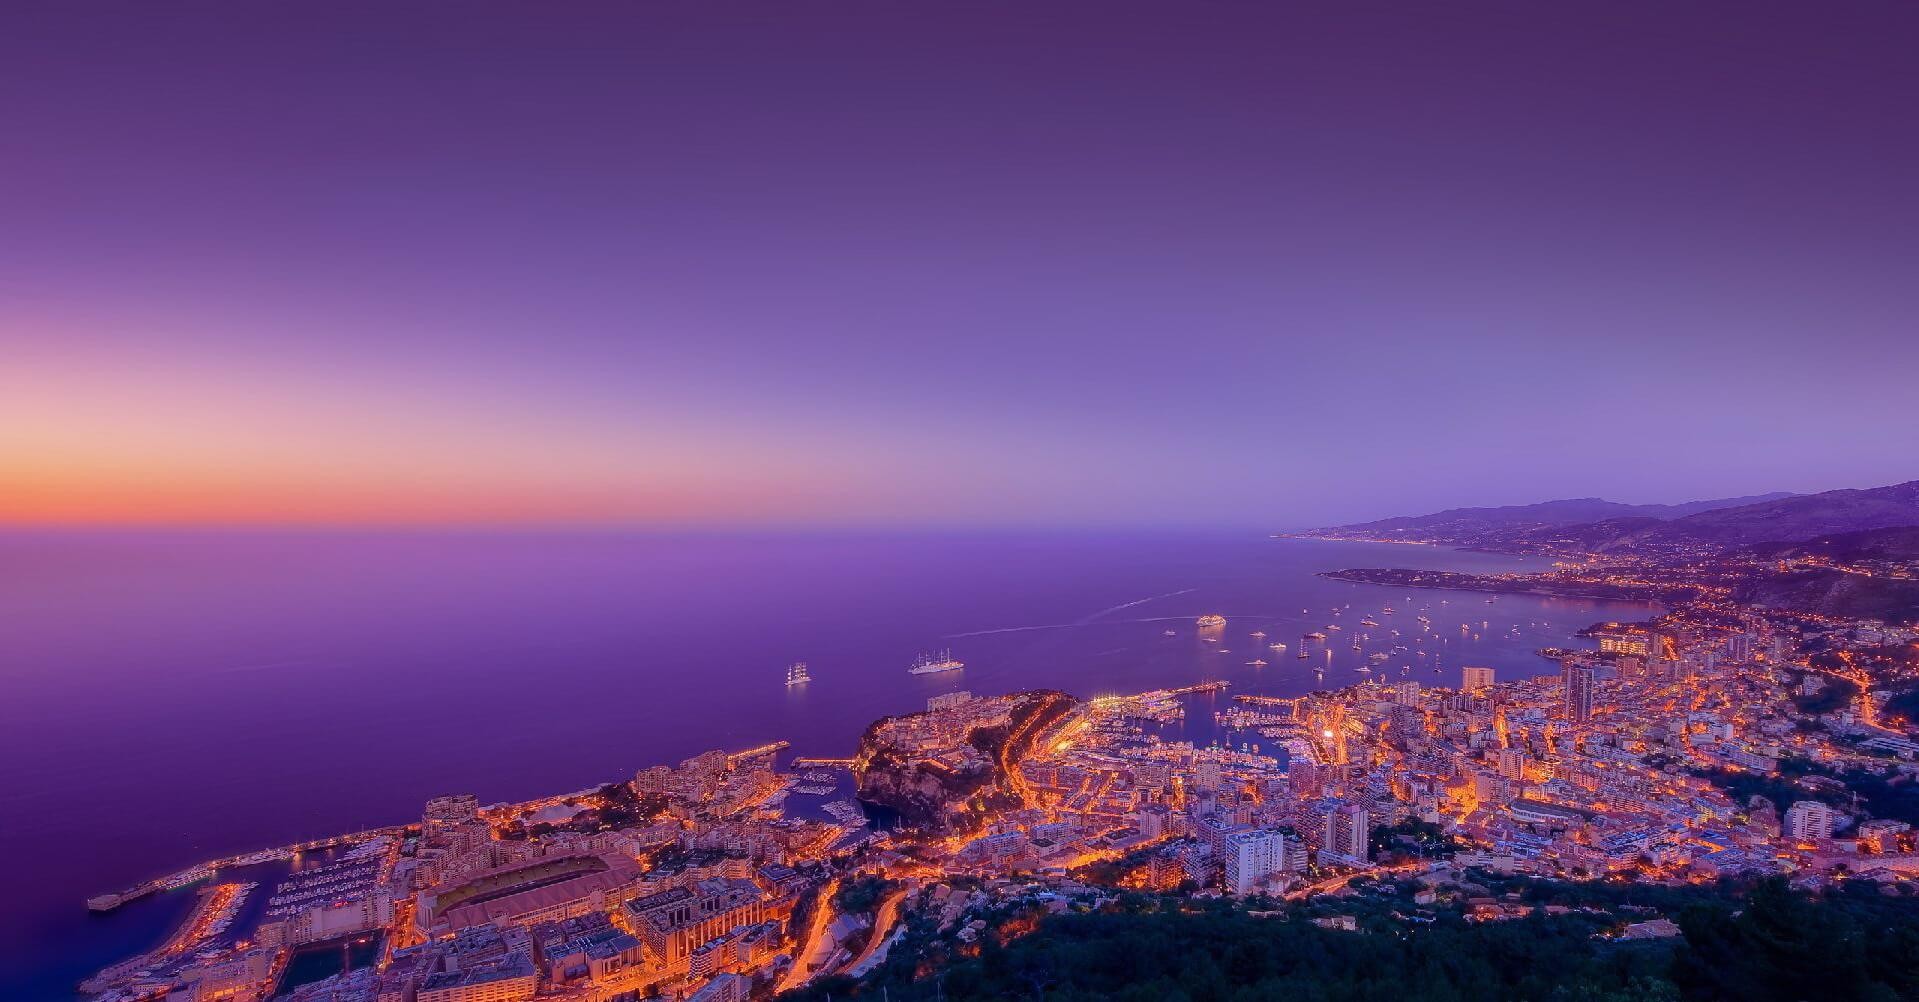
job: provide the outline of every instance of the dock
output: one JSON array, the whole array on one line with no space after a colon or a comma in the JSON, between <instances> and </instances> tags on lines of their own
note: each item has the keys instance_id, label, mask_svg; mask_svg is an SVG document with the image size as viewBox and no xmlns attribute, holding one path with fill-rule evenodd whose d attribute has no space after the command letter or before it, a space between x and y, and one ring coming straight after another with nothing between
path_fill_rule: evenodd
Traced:
<instances>
[{"instance_id":1,"label":"dock","mask_svg":"<svg viewBox=\"0 0 1919 1002\"><path fill-rule=\"evenodd\" d=\"M162 891L173 890L209 879L220 869L287 859L296 854L363 842L379 837L404 837L408 826L386 827L319 838L276 848L256 851L208 861L168 875L143 882L118 892L97 895L86 899L89 910L98 913L110 912L124 905Z\"/></svg>"},{"instance_id":2,"label":"dock","mask_svg":"<svg viewBox=\"0 0 1919 1002\"><path fill-rule=\"evenodd\" d=\"M729 768L736 766L741 762L773 754L790 746L790 742L783 740L779 740L739 752L728 754L726 757Z\"/></svg>"}]
</instances>

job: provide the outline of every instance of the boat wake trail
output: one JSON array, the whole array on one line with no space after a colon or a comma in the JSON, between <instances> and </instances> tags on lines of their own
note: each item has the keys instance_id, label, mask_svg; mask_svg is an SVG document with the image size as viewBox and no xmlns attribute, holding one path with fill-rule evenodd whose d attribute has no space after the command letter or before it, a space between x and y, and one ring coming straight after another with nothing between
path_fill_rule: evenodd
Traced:
<instances>
[{"instance_id":1,"label":"boat wake trail","mask_svg":"<svg viewBox=\"0 0 1919 1002\"><path fill-rule=\"evenodd\" d=\"M1143 598L1104 609L1070 623L994 628L943 635L943 639L954 639L999 634L1049 630L1068 629L1091 624L1115 613L1167 598L1175 597L1193 592L1194 587L1177 591ZM1178 617L1160 617L1158 618L1119 621L1143 623L1182 618Z\"/></svg>"},{"instance_id":2,"label":"boat wake trail","mask_svg":"<svg viewBox=\"0 0 1919 1002\"><path fill-rule=\"evenodd\" d=\"M1148 597L1121 604L1095 613L1079 621L1081 623L1090 622L1111 614L1163 599L1175 597L1193 592L1195 588L1189 588L1172 592Z\"/></svg>"},{"instance_id":3,"label":"boat wake trail","mask_svg":"<svg viewBox=\"0 0 1919 1002\"><path fill-rule=\"evenodd\" d=\"M329 663L325 661L304 659L265 663L246 664L214 669L213 674L228 674L279 670L312 666L321 666Z\"/></svg>"},{"instance_id":4,"label":"boat wake trail","mask_svg":"<svg viewBox=\"0 0 1919 1002\"><path fill-rule=\"evenodd\" d=\"M1074 623L1038 625L985 629L944 635L941 639L955 639L1000 634L1065 629L1071 629L1084 623Z\"/></svg>"}]
</instances>

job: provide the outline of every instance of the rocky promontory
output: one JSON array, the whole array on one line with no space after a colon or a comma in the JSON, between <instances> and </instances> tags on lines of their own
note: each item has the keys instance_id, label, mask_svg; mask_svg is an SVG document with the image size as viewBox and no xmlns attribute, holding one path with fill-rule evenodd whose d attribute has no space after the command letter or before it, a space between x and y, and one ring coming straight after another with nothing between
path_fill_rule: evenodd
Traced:
<instances>
[{"instance_id":1,"label":"rocky promontory","mask_svg":"<svg viewBox=\"0 0 1919 1002\"><path fill-rule=\"evenodd\" d=\"M1018 798L1007 789L1007 774L1030 750L1034 739L1077 704L1072 696L1049 689L999 696L968 699L925 712L879 719L863 733L853 769L860 799L898 813L903 826L942 834L975 831L988 811Z\"/></svg>"}]
</instances>

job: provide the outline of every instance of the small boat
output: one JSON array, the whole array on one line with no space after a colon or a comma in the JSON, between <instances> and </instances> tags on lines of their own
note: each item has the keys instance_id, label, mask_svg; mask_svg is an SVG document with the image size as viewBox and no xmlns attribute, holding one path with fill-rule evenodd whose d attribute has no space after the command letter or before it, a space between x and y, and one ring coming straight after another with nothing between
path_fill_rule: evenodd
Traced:
<instances>
[{"instance_id":1,"label":"small boat","mask_svg":"<svg viewBox=\"0 0 1919 1002\"><path fill-rule=\"evenodd\" d=\"M1262 630L1256 630L1249 635L1254 638L1263 639L1268 635Z\"/></svg>"},{"instance_id":2,"label":"small boat","mask_svg":"<svg viewBox=\"0 0 1919 1002\"><path fill-rule=\"evenodd\" d=\"M1163 635L1169 637L1177 636L1177 632L1172 629L1167 629L1163 631Z\"/></svg>"},{"instance_id":3,"label":"small boat","mask_svg":"<svg viewBox=\"0 0 1919 1002\"><path fill-rule=\"evenodd\" d=\"M1250 661L1246 662L1247 665L1257 667L1265 667L1268 663L1262 659L1255 659Z\"/></svg>"}]
</instances>

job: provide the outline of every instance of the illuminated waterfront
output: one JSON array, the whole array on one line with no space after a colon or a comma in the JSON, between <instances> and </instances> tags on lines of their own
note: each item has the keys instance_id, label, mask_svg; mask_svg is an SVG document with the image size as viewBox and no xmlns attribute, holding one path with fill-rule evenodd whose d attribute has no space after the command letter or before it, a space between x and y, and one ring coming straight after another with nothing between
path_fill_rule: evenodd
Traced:
<instances>
[{"instance_id":1,"label":"illuminated waterfront","mask_svg":"<svg viewBox=\"0 0 1919 1002\"><path fill-rule=\"evenodd\" d=\"M67 862L27 878L6 932L31 947L35 991L60 988L162 938L179 907L177 894L89 920L83 899L209 858L411 819L428 795L473 788L485 803L573 790L718 745L737 749L786 738L796 754L846 756L867 722L955 688L990 693L1054 686L1086 697L1226 677L1239 693L1301 694L1317 683L1290 649L1253 668L1254 629L1294 645L1300 633L1395 604L1410 631L1415 608L1440 599L1316 578L1314 571L1387 563L1490 573L1536 562L1421 547L1265 539L1257 535L662 538L552 537L8 537L8 562L30 572L1 586L19 616L10 643L19 698L3 709L9 770L5 799L34 823L6 828L7 853L59 850ZM1511 597L1469 606L1490 623L1472 657L1509 677L1555 667L1529 653L1596 619L1644 616L1643 606ZM913 677L905 671L918 651L949 646L968 663L963 671ZM1356 683L1362 656L1335 641L1326 686ZM1204 644L1191 624L1206 611L1229 618L1218 643ZM812 682L787 688L784 667L799 658L812 665ZM84 731L48 725L68 713L91 722Z\"/></svg>"}]
</instances>

